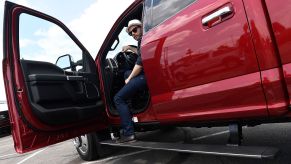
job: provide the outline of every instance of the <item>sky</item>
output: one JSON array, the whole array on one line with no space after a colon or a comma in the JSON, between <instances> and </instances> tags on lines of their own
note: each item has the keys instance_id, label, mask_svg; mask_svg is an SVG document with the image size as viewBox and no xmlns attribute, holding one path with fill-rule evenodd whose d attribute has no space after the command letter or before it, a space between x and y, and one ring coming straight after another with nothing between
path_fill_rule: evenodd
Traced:
<instances>
[{"instance_id":1,"label":"sky","mask_svg":"<svg viewBox=\"0 0 291 164\"><path fill-rule=\"evenodd\" d=\"M120 15L134 0L81 0L18 0L10 0L12 2L26 6L42 12L52 16L63 22L74 34L88 50L94 59L95 59L97 53L104 40L112 26ZM32 47L32 46L37 38L25 38L25 34L30 31L32 33L38 36L44 37L47 39L42 42L43 48L50 48L50 46L60 46L60 44L66 47L70 47L72 43L62 41L66 37L61 37L57 27L52 27L40 30L36 30L35 25L43 25L46 23L39 23L36 21L31 21L31 24L26 25L23 32L23 38L20 44L21 47ZM6 100L6 99L3 81L3 75L1 75L0 84L0 100ZM2 59L3 47L2 39L3 35L2 30L3 25L1 23L0 28L0 40L1 56L0 54L1 64L0 70L2 74ZM4 0L0 0L0 22L3 22ZM57 39L61 41L53 45L44 41ZM31 48L23 49L27 52L32 52ZM71 49L72 53L77 52L77 51ZM62 54L62 49L58 51ZM37 56L33 56L33 58L37 58ZM25 17L23 16L23 21Z\"/></svg>"}]
</instances>

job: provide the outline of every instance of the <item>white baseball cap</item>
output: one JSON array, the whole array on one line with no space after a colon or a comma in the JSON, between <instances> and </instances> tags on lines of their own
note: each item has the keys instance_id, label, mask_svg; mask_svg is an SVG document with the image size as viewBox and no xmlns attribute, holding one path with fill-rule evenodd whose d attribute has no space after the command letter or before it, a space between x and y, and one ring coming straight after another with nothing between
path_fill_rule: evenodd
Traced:
<instances>
[{"instance_id":1,"label":"white baseball cap","mask_svg":"<svg viewBox=\"0 0 291 164\"><path fill-rule=\"evenodd\" d=\"M129 33L129 31L130 27L135 26L142 26L142 24L140 20L136 19L132 20L128 22L128 27L126 28L126 32Z\"/></svg>"}]
</instances>

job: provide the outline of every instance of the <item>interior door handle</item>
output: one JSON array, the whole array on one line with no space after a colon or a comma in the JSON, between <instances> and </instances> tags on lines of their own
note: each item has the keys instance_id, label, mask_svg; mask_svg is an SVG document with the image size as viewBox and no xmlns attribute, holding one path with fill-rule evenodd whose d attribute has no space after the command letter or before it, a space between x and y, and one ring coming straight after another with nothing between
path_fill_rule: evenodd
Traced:
<instances>
[{"instance_id":1,"label":"interior door handle","mask_svg":"<svg viewBox=\"0 0 291 164\"><path fill-rule=\"evenodd\" d=\"M202 20L202 25L208 27L208 28L212 27L217 24L220 23L225 20L231 17L234 13L233 9L231 5L226 5L228 6L225 6L210 14L205 16Z\"/></svg>"}]
</instances>

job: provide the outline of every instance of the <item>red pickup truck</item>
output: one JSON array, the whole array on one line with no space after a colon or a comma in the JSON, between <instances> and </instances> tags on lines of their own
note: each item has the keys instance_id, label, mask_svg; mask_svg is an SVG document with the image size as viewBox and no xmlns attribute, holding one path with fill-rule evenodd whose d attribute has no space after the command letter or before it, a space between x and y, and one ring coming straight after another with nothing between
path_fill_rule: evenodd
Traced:
<instances>
[{"instance_id":1,"label":"red pickup truck","mask_svg":"<svg viewBox=\"0 0 291 164\"><path fill-rule=\"evenodd\" d=\"M169 126L191 126L196 127L207 126L238 125L233 128L240 132L242 125L255 125L264 123L289 122L291 118L290 98L291 94L291 39L291 20L287 13L291 10L291 0L170 0L136 0L118 19L107 36L94 61L86 49L64 24L52 17L29 8L9 2L5 3L4 30L4 45L3 70L13 138L17 152L23 153L88 133L101 134L112 132L119 128L120 120L113 102L113 97L124 84L123 75L125 68L132 67L134 60L132 52L121 53L121 47L131 38L125 34L125 29L129 20L136 19L142 20L144 33L141 44L141 52L148 89L137 94L130 104L136 130L141 131ZM95 135L88 135L90 142L98 143L98 139L92 139ZM83 158L92 159L94 155L84 153ZM34 42L27 42L27 38L33 38Z\"/></svg>"}]
</instances>

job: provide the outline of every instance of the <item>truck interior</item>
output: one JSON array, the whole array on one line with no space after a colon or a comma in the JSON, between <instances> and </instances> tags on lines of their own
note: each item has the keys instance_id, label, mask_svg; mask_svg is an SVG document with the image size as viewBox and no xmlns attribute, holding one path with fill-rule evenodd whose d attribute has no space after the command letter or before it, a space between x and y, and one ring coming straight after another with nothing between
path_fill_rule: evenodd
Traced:
<instances>
[{"instance_id":1,"label":"truck interior","mask_svg":"<svg viewBox=\"0 0 291 164\"><path fill-rule=\"evenodd\" d=\"M21 41L28 36L35 36L35 32L37 28L50 29L54 29L58 31L58 36L63 36L70 48L66 49L67 50L52 52L55 48L51 48L51 52L47 51L43 51L42 47L35 46L31 48L32 46L23 47L23 46L19 46L19 64L21 67L25 88L16 90L18 94L23 93L27 93L28 97L28 101L30 105L32 114L43 123L54 126L57 125L65 125L73 123L80 122L92 119L100 115L100 111L104 110L104 105L100 95L99 82L96 66L94 61L86 49L79 44L78 42L65 26L54 19L46 15L41 16L36 12L32 10L28 10L28 12L20 14L19 23L19 28L18 37L20 44L24 43ZM31 21L37 22L38 26L28 32L23 32L30 24ZM21 108L19 108L19 114L23 116L24 119L29 118ZM76 56L79 61L75 63L71 58ZM57 42L53 40L52 44L57 43ZM28 119L26 121L30 123Z\"/></svg>"},{"instance_id":2,"label":"truck interior","mask_svg":"<svg viewBox=\"0 0 291 164\"><path fill-rule=\"evenodd\" d=\"M135 19L142 20L142 12L143 6L139 5L133 12L128 14L122 21L114 31L114 34L108 45L105 52L102 57L101 67L104 81L105 85L105 94L109 105L109 109L110 113L114 115L118 115L117 111L114 104L114 97L117 92L125 85L124 73L128 70L132 70L135 64L137 58L137 54L130 52L121 52L123 46L128 45L137 46L137 41L130 36L126 33L126 27L129 20ZM150 95L148 89L138 92L132 99L128 100L129 107L132 113L135 114L142 112L147 108L150 101Z\"/></svg>"}]
</instances>

